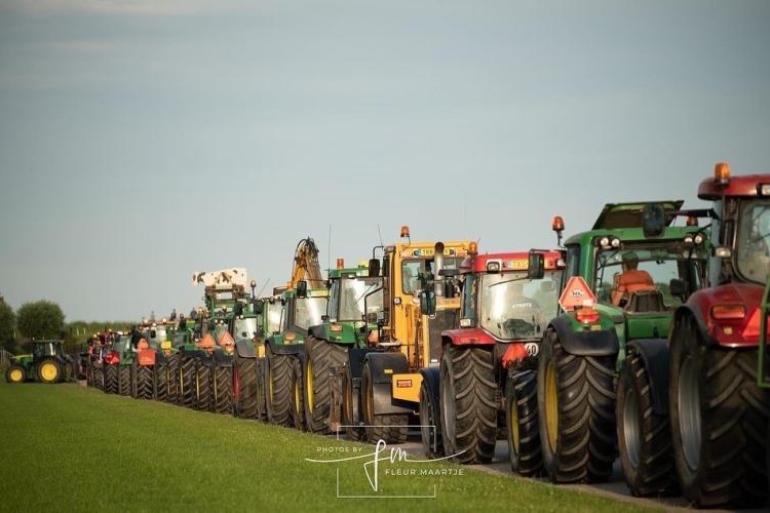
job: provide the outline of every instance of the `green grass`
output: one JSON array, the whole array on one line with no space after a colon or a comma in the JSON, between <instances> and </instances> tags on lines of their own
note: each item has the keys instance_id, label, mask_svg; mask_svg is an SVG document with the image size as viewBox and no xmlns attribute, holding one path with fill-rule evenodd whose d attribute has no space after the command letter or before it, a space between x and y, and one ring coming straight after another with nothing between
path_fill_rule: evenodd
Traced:
<instances>
[{"instance_id":1,"label":"green grass","mask_svg":"<svg viewBox=\"0 0 770 513\"><path fill-rule=\"evenodd\" d=\"M0 385L0 390L0 511L101 512L158 512L357 511L375 512L382 511L555 511L584 512L650 511L641 507L534 482L464 469L464 475L438 478L382 476L390 465L380 464L381 494L426 494L436 484L436 499L336 499L336 465L308 463L305 458L323 457L318 447L358 447L368 451L372 448L250 421L192 411L175 406L108 395L76 385ZM365 479L360 462L339 464L343 493L372 493ZM393 468L460 468L443 462L417 465L395 464Z\"/></svg>"}]
</instances>

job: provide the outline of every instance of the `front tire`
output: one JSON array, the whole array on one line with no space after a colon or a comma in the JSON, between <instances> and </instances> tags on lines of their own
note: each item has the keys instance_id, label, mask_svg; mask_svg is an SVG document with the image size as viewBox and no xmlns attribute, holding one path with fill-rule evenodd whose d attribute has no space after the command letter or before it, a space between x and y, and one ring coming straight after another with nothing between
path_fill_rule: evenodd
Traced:
<instances>
[{"instance_id":1,"label":"front tire","mask_svg":"<svg viewBox=\"0 0 770 513\"><path fill-rule=\"evenodd\" d=\"M452 457L455 462L466 464L481 464L490 462L493 456L497 435L497 387L494 377L493 351L483 347L462 347L446 345L442 356L440 371L440 395L441 429L445 454Z\"/></svg>"},{"instance_id":2,"label":"front tire","mask_svg":"<svg viewBox=\"0 0 770 513\"><path fill-rule=\"evenodd\" d=\"M505 395L505 415L509 458L512 471L526 477L534 477L542 474L543 464L538 419L537 378L536 371L526 370L512 373L507 377Z\"/></svg>"},{"instance_id":3,"label":"front tire","mask_svg":"<svg viewBox=\"0 0 770 513\"><path fill-rule=\"evenodd\" d=\"M24 383L26 380L26 370L22 366L14 364L12 365L6 370L5 377L7 383L14 384Z\"/></svg>"},{"instance_id":4,"label":"front tire","mask_svg":"<svg viewBox=\"0 0 770 513\"><path fill-rule=\"evenodd\" d=\"M555 331L549 328L544 338L538 363L538 418L544 468L551 481L557 483L605 482L609 479L616 454L614 371L616 355L596 356L572 355L564 350Z\"/></svg>"},{"instance_id":5,"label":"front tire","mask_svg":"<svg viewBox=\"0 0 770 513\"><path fill-rule=\"evenodd\" d=\"M217 365L213 369L214 373L212 381L213 387L212 412L220 414L232 414L233 408L233 391L232 387L233 379L232 366L228 365Z\"/></svg>"},{"instance_id":6,"label":"front tire","mask_svg":"<svg viewBox=\"0 0 770 513\"><path fill-rule=\"evenodd\" d=\"M670 405L673 443L676 468L685 497L701 508L720 505L747 506L764 504L768 495L768 464L766 458L770 393L757 386L757 349L730 349L706 346L694 319L685 318L677 322L672 335Z\"/></svg>"},{"instance_id":7,"label":"front tire","mask_svg":"<svg viewBox=\"0 0 770 513\"><path fill-rule=\"evenodd\" d=\"M292 412L293 404L292 396L294 392L294 357L289 355L272 354L268 349L265 365L265 382L267 418L270 423L288 427L293 427L293 416Z\"/></svg>"},{"instance_id":8,"label":"front tire","mask_svg":"<svg viewBox=\"0 0 770 513\"><path fill-rule=\"evenodd\" d=\"M676 491L677 485L675 476L670 427L668 415L659 415L654 412L650 379L643 359L634 348L629 348L618 383L616 413L618 446L621 464L627 485L634 496L651 496L670 495Z\"/></svg>"},{"instance_id":9,"label":"front tire","mask_svg":"<svg viewBox=\"0 0 770 513\"><path fill-rule=\"evenodd\" d=\"M233 373L235 411L238 417L244 418L255 419L259 418L258 391L259 393L257 365L259 361L255 358L246 358L235 355Z\"/></svg>"},{"instance_id":10,"label":"front tire","mask_svg":"<svg viewBox=\"0 0 770 513\"><path fill-rule=\"evenodd\" d=\"M104 392L108 394L117 394L118 390L118 370L117 365L107 365L103 367L104 379Z\"/></svg>"},{"instance_id":11,"label":"front tire","mask_svg":"<svg viewBox=\"0 0 770 513\"><path fill-rule=\"evenodd\" d=\"M325 433L329 431L329 423L332 396L331 392L335 369L340 368L345 364L347 351L324 340L319 340L309 336L306 342L307 356L304 363L303 376L303 390L306 422L309 431L316 433Z\"/></svg>"},{"instance_id":12,"label":"front tire","mask_svg":"<svg viewBox=\"0 0 770 513\"><path fill-rule=\"evenodd\" d=\"M211 411L212 401L212 363L201 359L197 362L195 374L195 402L194 407L196 410L207 411Z\"/></svg>"},{"instance_id":13,"label":"front tire","mask_svg":"<svg viewBox=\"0 0 770 513\"><path fill-rule=\"evenodd\" d=\"M429 458L437 458L443 456L444 450L441 434L440 410L439 409L438 397L432 393L424 377L420 389L419 415L420 423L421 440L424 454Z\"/></svg>"},{"instance_id":14,"label":"front tire","mask_svg":"<svg viewBox=\"0 0 770 513\"><path fill-rule=\"evenodd\" d=\"M125 396L131 396L131 367L127 365L118 365L118 395Z\"/></svg>"}]
</instances>

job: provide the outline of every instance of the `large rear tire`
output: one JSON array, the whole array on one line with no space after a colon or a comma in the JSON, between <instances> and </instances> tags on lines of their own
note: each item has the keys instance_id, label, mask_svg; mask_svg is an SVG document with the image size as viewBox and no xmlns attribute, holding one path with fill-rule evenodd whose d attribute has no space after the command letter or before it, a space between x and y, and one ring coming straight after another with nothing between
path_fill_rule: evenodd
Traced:
<instances>
[{"instance_id":1,"label":"large rear tire","mask_svg":"<svg viewBox=\"0 0 770 513\"><path fill-rule=\"evenodd\" d=\"M446 345L442 356L440 371L440 395L441 429L444 448L444 453L456 462L466 464L482 464L490 462L493 456L496 442L498 422L497 415L497 387L494 376L493 350L482 347L462 347Z\"/></svg>"},{"instance_id":2,"label":"large rear tire","mask_svg":"<svg viewBox=\"0 0 770 513\"><path fill-rule=\"evenodd\" d=\"M618 383L616 412L618 445L621 464L627 485L634 496L656 496L673 494L677 489L669 421L668 415L658 415L653 409L652 389L644 360L635 349L629 348Z\"/></svg>"},{"instance_id":3,"label":"large rear tire","mask_svg":"<svg viewBox=\"0 0 770 513\"><path fill-rule=\"evenodd\" d=\"M104 392L108 394L117 394L118 390L118 370L117 365L106 365L103 367L104 379Z\"/></svg>"},{"instance_id":4,"label":"large rear tire","mask_svg":"<svg viewBox=\"0 0 770 513\"><path fill-rule=\"evenodd\" d=\"M153 373L153 367L149 366L137 366L135 370L135 398L140 399L151 400L154 398Z\"/></svg>"},{"instance_id":5,"label":"large rear tire","mask_svg":"<svg viewBox=\"0 0 770 513\"><path fill-rule=\"evenodd\" d=\"M212 372L214 363L201 359L197 362L195 374L195 399L194 408L201 411L211 411L213 400Z\"/></svg>"},{"instance_id":6,"label":"large rear tire","mask_svg":"<svg viewBox=\"0 0 770 513\"><path fill-rule=\"evenodd\" d=\"M196 366L197 358L186 355L181 355L178 367L178 385L177 404L190 408L194 407L196 399Z\"/></svg>"},{"instance_id":7,"label":"large rear tire","mask_svg":"<svg viewBox=\"0 0 770 513\"><path fill-rule=\"evenodd\" d=\"M50 358L44 360L37 365L36 376L38 381L45 384L52 384L60 382L62 380L63 372L62 365L55 359Z\"/></svg>"},{"instance_id":8,"label":"large rear tire","mask_svg":"<svg viewBox=\"0 0 770 513\"><path fill-rule=\"evenodd\" d=\"M538 417L537 386L537 376L535 371L527 370L514 372L507 377L505 395L505 413L509 458L512 471L526 477L534 477L542 474L543 466Z\"/></svg>"},{"instance_id":9,"label":"large rear tire","mask_svg":"<svg viewBox=\"0 0 770 513\"><path fill-rule=\"evenodd\" d=\"M770 393L757 385L757 349L730 349L706 346L695 320L687 316L677 320L671 339L671 385L669 392L672 432L675 464L684 496L699 507L711 507L721 505L744 506L758 506L764 504L768 497L767 435L770 413Z\"/></svg>"},{"instance_id":10,"label":"large rear tire","mask_svg":"<svg viewBox=\"0 0 770 513\"><path fill-rule=\"evenodd\" d=\"M303 398L306 422L308 430L315 433L328 433L332 398L332 382L336 369L341 368L347 359L347 352L345 348L308 336L306 342L306 355L303 372Z\"/></svg>"},{"instance_id":11,"label":"large rear tire","mask_svg":"<svg viewBox=\"0 0 770 513\"><path fill-rule=\"evenodd\" d=\"M236 354L234 361L233 375L235 412L237 416L242 418L257 419L259 414L258 395L259 388L258 386L257 359L240 357Z\"/></svg>"},{"instance_id":12,"label":"large rear tire","mask_svg":"<svg viewBox=\"0 0 770 513\"><path fill-rule=\"evenodd\" d=\"M212 412L220 414L232 415L233 411L233 367L230 365L216 365L213 369L214 373L212 381L213 388L212 407Z\"/></svg>"},{"instance_id":13,"label":"large rear tire","mask_svg":"<svg viewBox=\"0 0 770 513\"><path fill-rule=\"evenodd\" d=\"M167 390L165 401L174 404L178 403L179 399L178 398L180 386L179 372L179 368L181 356L177 353L166 356L166 361L164 367L164 371Z\"/></svg>"},{"instance_id":14,"label":"large rear tire","mask_svg":"<svg viewBox=\"0 0 770 513\"><path fill-rule=\"evenodd\" d=\"M388 444L395 443L404 443L407 438L408 414L375 414L374 401L374 382L371 370L368 362L364 364L362 373L361 392L361 405L367 441L376 444L381 440Z\"/></svg>"},{"instance_id":15,"label":"large rear tire","mask_svg":"<svg viewBox=\"0 0 770 513\"><path fill-rule=\"evenodd\" d=\"M168 401L168 384L167 361L160 361L156 360L156 363L153 367L153 372L154 394L155 400L163 402Z\"/></svg>"},{"instance_id":16,"label":"large rear tire","mask_svg":"<svg viewBox=\"0 0 770 513\"><path fill-rule=\"evenodd\" d=\"M273 424L290 427L294 424L293 419L294 369L294 362L296 358L290 355L272 354L269 350L265 362L265 376L266 404L267 420Z\"/></svg>"},{"instance_id":17,"label":"large rear tire","mask_svg":"<svg viewBox=\"0 0 770 513\"><path fill-rule=\"evenodd\" d=\"M614 374L616 355L596 356L572 355L564 350L555 331L549 328L544 338L538 363L538 418L544 468L549 478L556 483L605 482L610 478L616 453L616 440Z\"/></svg>"},{"instance_id":18,"label":"large rear tire","mask_svg":"<svg viewBox=\"0 0 770 513\"><path fill-rule=\"evenodd\" d=\"M118 365L118 394L122 396L130 396L131 392L131 367L127 365Z\"/></svg>"},{"instance_id":19,"label":"large rear tire","mask_svg":"<svg viewBox=\"0 0 770 513\"><path fill-rule=\"evenodd\" d=\"M104 365L99 366L94 366L93 370L94 376L94 387L104 392L105 384Z\"/></svg>"}]
</instances>

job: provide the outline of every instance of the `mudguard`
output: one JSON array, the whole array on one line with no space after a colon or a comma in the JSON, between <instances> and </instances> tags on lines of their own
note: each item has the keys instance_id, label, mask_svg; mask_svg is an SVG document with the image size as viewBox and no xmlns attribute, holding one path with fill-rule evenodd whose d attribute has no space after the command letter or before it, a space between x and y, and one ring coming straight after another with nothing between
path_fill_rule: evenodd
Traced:
<instances>
[{"instance_id":1,"label":"mudguard","mask_svg":"<svg viewBox=\"0 0 770 513\"><path fill-rule=\"evenodd\" d=\"M629 343L628 347L633 349L641 355L649 379L649 383L651 388L651 394L653 411L658 415L668 415L669 398L668 394L669 390L669 351L667 339L638 339Z\"/></svg>"},{"instance_id":2,"label":"mudguard","mask_svg":"<svg viewBox=\"0 0 770 513\"><path fill-rule=\"evenodd\" d=\"M361 378L364 364L366 360L366 355L377 351L372 349L350 348L348 351L348 364L351 371L351 375L354 380Z\"/></svg>"},{"instance_id":3,"label":"mudguard","mask_svg":"<svg viewBox=\"0 0 770 513\"><path fill-rule=\"evenodd\" d=\"M435 401L434 404L439 405L440 369L439 367L430 367L419 370L423 378L423 383L425 383L432 398Z\"/></svg>"},{"instance_id":4,"label":"mudguard","mask_svg":"<svg viewBox=\"0 0 770 513\"><path fill-rule=\"evenodd\" d=\"M246 340L242 339L235 342L237 343L235 345L237 355L242 358L256 358L256 353L254 343L250 340Z\"/></svg>"},{"instance_id":5,"label":"mudguard","mask_svg":"<svg viewBox=\"0 0 770 513\"><path fill-rule=\"evenodd\" d=\"M571 321L565 314L551 321L550 327L554 329L564 350L570 354L580 356L604 356L617 354L619 350L619 343L615 329L596 331L576 331Z\"/></svg>"},{"instance_id":6,"label":"mudguard","mask_svg":"<svg viewBox=\"0 0 770 513\"><path fill-rule=\"evenodd\" d=\"M288 355L297 355L304 354L305 350L304 344L277 344L273 343L269 338L266 342L266 344L270 349L273 354Z\"/></svg>"},{"instance_id":7,"label":"mudguard","mask_svg":"<svg viewBox=\"0 0 770 513\"><path fill-rule=\"evenodd\" d=\"M374 400L373 403L375 415L390 414L402 414L411 413L412 409L402 407L394 403L391 393L391 376L395 374L408 372L408 364L405 356L400 353L369 352L365 357L365 363L370 369L372 375Z\"/></svg>"},{"instance_id":8,"label":"mudguard","mask_svg":"<svg viewBox=\"0 0 770 513\"><path fill-rule=\"evenodd\" d=\"M308 331L308 334L319 340L326 340L327 338L325 330L323 323L322 325L311 326Z\"/></svg>"}]
</instances>

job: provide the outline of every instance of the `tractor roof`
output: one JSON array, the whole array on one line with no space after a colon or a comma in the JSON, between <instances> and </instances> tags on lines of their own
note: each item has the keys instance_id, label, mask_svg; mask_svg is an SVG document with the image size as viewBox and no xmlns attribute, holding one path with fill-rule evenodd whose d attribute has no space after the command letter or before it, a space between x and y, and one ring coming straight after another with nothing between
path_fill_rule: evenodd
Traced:
<instances>
[{"instance_id":1,"label":"tractor roof","mask_svg":"<svg viewBox=\"0 0 770 513\"><path fill-rule=\"evenodd\" d=\"M327 271L329 279L341 278L368 277L368 265L363 265L353 268L342 268L330 269Z\"/></svg>"},{"instance_id":2,"label":"tractor roof","mask_svg":"<svg viewBox=\"0 0 770 513\"><path fill-rule=\"evenodd\" d=\"M576 234L570 237L565 241L565 245L579 244L581 245L592 244L596 237L607 236L612 236L620 239L625 242L659 242L683 239L687 234L693 234L704 230L704 228L696 226L668 226L660 236L652 237L645 235L643 228L639 227L633 228L592 230Z\"/></svg>"},{"instance_id":3,"label":"tractor roof","mask_svg":"<svg viewBox=\"0 0 770 513\"><path fill-rule=\"evenodd\" d=\"M755 174L731 177L726 185L720 185L713 177L703 180L700 184L698 190L698 198L706 200L715 200L719 198L723 195L733 197L755 197L759 195L762 185L770 185L770 174Z\"/></svg>"},{"instance_id":4,"label":"tractor roof","mask_svg":"<svg viewBox=\"0 0 770 513\"><path fill-rule=\"evenodd\" d=\"M680 200L667 200L665 201L650 202L610 203L605 205L594 224L593 230L604 229L634 228L643 226L643 210L649 205L657 204L663 208L666 214L667 227L675 218L674 212L680 211L684 201Z\"/></svg>"},{"instance_id":5,"label":"tractor roof","mask_svg":"<svg viewBox=\"0 0 770 513\"><path fill-rule=\"evenodd\" d=\"M529 257L529 251L513 252L487 253L486 254L470 256L462 263L462 269L468 272L487 272L487 265L491 262L500 262L502 272L526 271L528 269ZM549 251L544 253L545 266L547 270L554 270L558 268L558 263L561 258L561 253L558 251Z\"/></svg>"},{"instance_id":6,"label":"tractor roof","mask_svg":"<svg viewBox=\"0 0 770 513\"><path fill-rule=\"evenodd\" d=\"M438 241L413 241L411 242L399 243L385 247L386 252L395 252L403 258L430 258L434 256L435 250L435 246ZM471 241L442 241L444 248L444 256L466 256Z\"/></svg>"}]
</instances>

